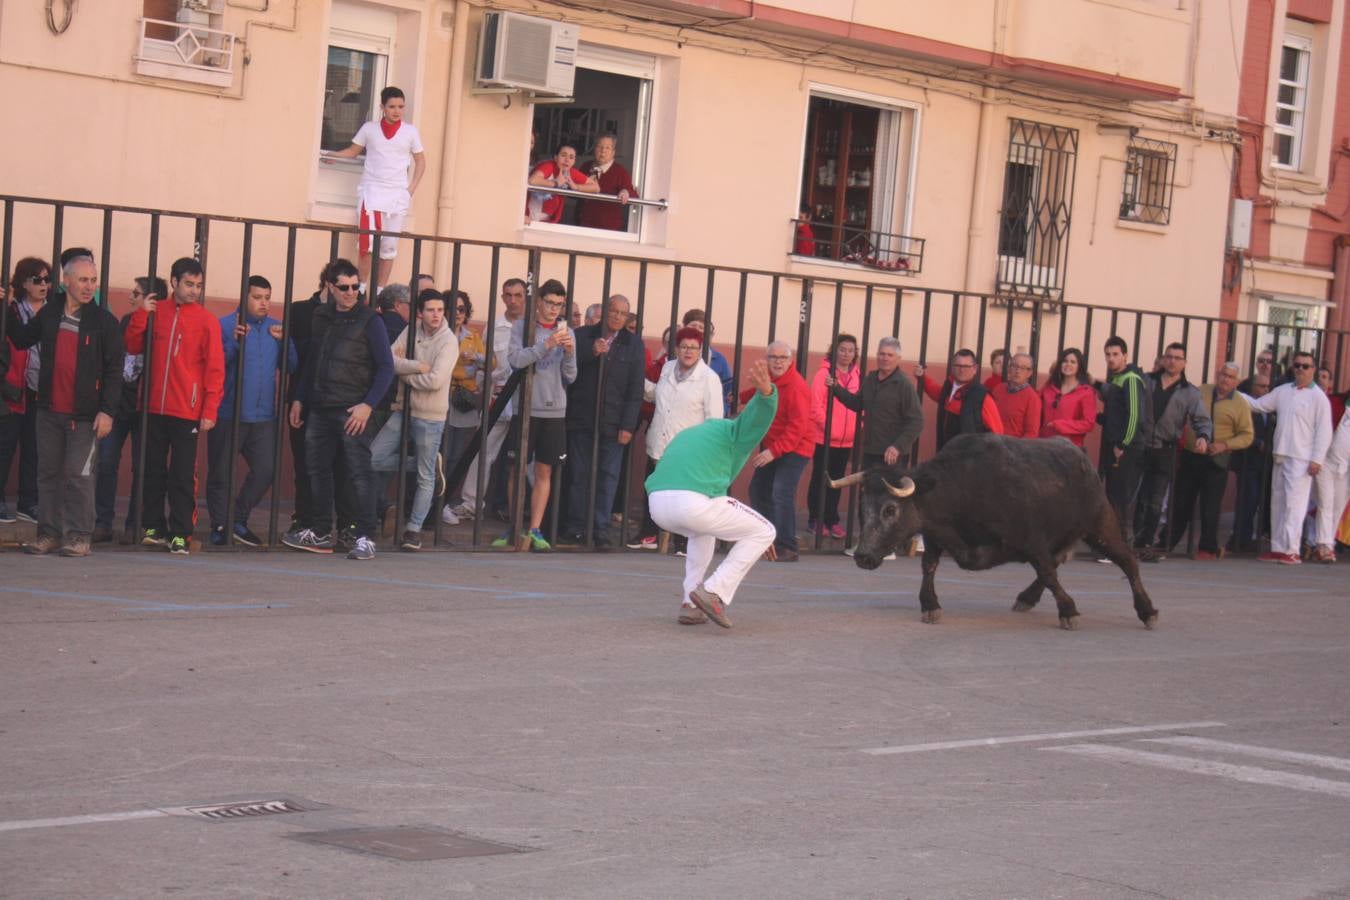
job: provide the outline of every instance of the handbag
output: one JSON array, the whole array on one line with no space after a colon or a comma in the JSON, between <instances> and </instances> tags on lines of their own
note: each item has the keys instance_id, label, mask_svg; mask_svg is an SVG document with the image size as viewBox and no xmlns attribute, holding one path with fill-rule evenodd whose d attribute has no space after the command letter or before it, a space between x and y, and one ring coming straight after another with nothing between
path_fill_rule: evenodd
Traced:
<instances>
[{"instance_id":1,"label":"handbag","mask_svg":"<svg viewBox=\"0 0 1350 900\"><path fill-rule=\"evenodd\" d=\"M459 385L455 385L451 387L450 401L452 406L455 410L465 413L476 411L479 407L479 397L478 392L470 390Z\"/></svg>"}]
</instances>

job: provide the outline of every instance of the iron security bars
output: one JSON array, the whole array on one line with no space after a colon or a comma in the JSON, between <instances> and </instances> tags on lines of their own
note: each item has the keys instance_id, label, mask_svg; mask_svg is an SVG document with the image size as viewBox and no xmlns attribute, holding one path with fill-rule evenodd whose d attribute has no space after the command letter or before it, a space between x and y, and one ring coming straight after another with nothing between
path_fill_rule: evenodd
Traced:
<instances>
[{"instance_id":1,"label":"iron security bars","mask_svg":"<svg viewBox=\"0 0 1350 900\"><path fill-rule=\"evenodd\" d=\"M1128 146L1119 219L1158 225L1169 225L1178 146L1174 143L1134 137Z\"/></svg>"},{"instance_id":2,"label":"iron security bars","mask_svg":"<svg viewBox=\"0 0 1350 900\"><path fill-rule=\"evenodd\" d=\"M718 345L733 372L733 387L771 339L784 338L798 348L798 368L814 376L821 354L841 331L859 337L864 374L879 337L897 335L903 342L905 365L924 363L934 379L957 348L970 348L982 360L996 346L1031 354L1037 373L1048 372L1062 347L1082 347L1099 376L1102 344L1113 334L1127 339L1133 358L1147 367L1169 341L1180 341L1190 349L1188 375L1194 382L1210 381L1220 361L1237 360L1245 374L1252 370L1257 353L1270 347L1299 346L1331 365L1343 389L1348 333L1306 327L1099 307L1033 298L1023 305L1002 304L1000 295L875 283L849 278L813 278L775 272L406 234L401 238L413 272L433 269L442 273L442 289L473 293L489 351L499 342L502 282L518 276L534 286L551 277L564 282L574 309L619 292L629 297L637 328L653 357L663 353L686 314L697 308L710 328L704 358ZM164 271L173 257L193 254L206 263L217 315L238 308L250 273L271 275L287 340L291 334L293 308L311 293L307 277L334 258L359 232L356 228L223 217L0 195L0 289L7 289L14 259L32 250L87 244L100 260L101 302L121 302L115 288L136 276ZM288 470L286 405L278 402L275 479L266 544L276 546L281 512L294 483ZM439 500L433 507L434 544L480 549L497 536L486 513L450 531L441 528ZM620 544L635 533L629 497L640 497L644 441L641 434L625 447L630 479L619 484ZM528 372L516 375L495 402L482 402L476 414L480 433L486 433L517 386L529 390ZM584 478L592 505L597 474L593 464L589 471L563 473L554 484ZM528 493L519 482L508 516L519 529ZM490 464L477 467L477 496L482 502L491 494ZM516 395L515 411L523 427L516 454L528 434L528 398ZM914 450L924 459L935 446L931 424ZM860 435L853 448L826 448L826 456L846 452L857 466L862 442ZM447 460L450 488L469 460L461 458L457 467ZM289 372L278 372L277 396L285 398ZM219 411L221 420L238 419L239 408ZM404 490L391 499L401 520ZM734 389L726 402L733 414L738 406ZM144 472L143 453L134 462L135 471ZM416 348L410 340L403 348L411 358ZM545 521L557 522L559 503ZM8 324L0 316L0 339Z\"/></svg>"},{"instance_id":3,"label":"iron security bars","mask_svg":"<svg viewBox=\"0 0 1350 900\"><path fill-rule=\"evenodd\" d=\"M1011 118L1000 219L996 292L1009 297L1060 302L1063 297L1072 212L1078 137L1078 130Z\"/></svg>"}]
</instances>

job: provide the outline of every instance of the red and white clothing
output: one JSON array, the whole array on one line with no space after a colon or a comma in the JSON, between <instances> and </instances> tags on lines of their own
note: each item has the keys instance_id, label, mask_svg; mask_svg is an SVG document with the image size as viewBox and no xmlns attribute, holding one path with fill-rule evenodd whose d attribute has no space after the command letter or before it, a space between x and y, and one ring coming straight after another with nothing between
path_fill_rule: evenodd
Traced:
<instances>
[{"instance_id":1,"label":"red and white clothing","mask_svg":"<svg viewBox=\"0 0 1350 900\"><path fill-rule=\"evenodd\" d=\"M1334 547L1338 525L1350 501L1350 416L1343 416L1333 434L1331 445L1327 452L1321 469L1314 481L1316 492L1317 512L1316 542L1319 546Z\"/></svg>"},{"instance_id":2,"label":"red and white clothing","mask_svg":"<svg viewBox=\"0 0 1350 900\"><path fill-rule=\"evenodd\" d=\"M1277 387L1261 398L1246 397L1253 411L1278 414L1273 444L1274 468L1272 480L1271 519L1272 530L1271 549L1274 553L1298 555L1303 521L1306 515L1313 479L1308 470L1310 463L1323 464L1331 444L1331 407L1326 395L1315 383L1301 389L1291 382Z\"/></svg>"},{"instance_id":3,"label":"red and white clothing","mask_svg":"<svg viewBox=\"0 0 1350 900\"><path fill-rule=\"evenodd\" d=\"M553 223L561 223L566 201L564 196L540 191L536 186L530 190L541 197L540 214L535 220ZM542 162L533 169L531 175L539 175L551 179L559 175L560 170L555 160L551 159ZM570 171L571 182L578 185L587 183L590 179L579 169L574 167ZM527 215L529 215L529 207L527 203Z\"/></svg>"},{"instance_id":4,"label":"red and white clothing","mask_svg":"<svg viewBox=\"0 0 1350 900\"><path fill-rule=\"evenodd\" d=\"M365 122L352 139L352 143L365 149L362 179L358 186L358 204L359 226L391 233L381 236L380 255L381 259L392 259L396 256L397 240L393 235L403 230L404 221L410 207L409 174L415 155L425 152L418 130L409 122ZM370 254L372 235L360 235L360 254Z\"/></svg>"}]
</instances>

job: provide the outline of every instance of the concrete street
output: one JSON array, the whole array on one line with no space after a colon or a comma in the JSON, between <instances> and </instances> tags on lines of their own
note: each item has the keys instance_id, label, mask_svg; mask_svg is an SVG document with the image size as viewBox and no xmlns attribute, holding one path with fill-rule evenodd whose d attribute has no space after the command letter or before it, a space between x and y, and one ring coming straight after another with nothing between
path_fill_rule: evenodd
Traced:
<instances>
[{"instance_id":1,"label":"concrete street","mask_svg":"<svg viewBox=\"0 0 1350 900\"><path fill-rule=\"evenodd\" d=\"M903 559L866 574L841 555L757 565L732 607L733 630L675 624L682 559L651 554L386 553L370 564L289 552L202 552L183 559L160 552L104 550L83 561L0 551L0 895L6 898L235 897L902 897L1263 898L1350 897L1350 587L1340 567L1170 560L1143 572L1162 619L1156 632L1141 627L1118 570L1084 560L1065 565L1060 577L1083 611L1079 632L1060 631L1050 597L1028 615L1008 608L1033 575L1026 566L963 574L947 560L938 572L943 624L919 624L917 559ZM298 835L368 826L427 826L527 851L407 862L294 838ZM281 797L322 809L220 821L164 810Z\"/></svg>"}]
</instances>

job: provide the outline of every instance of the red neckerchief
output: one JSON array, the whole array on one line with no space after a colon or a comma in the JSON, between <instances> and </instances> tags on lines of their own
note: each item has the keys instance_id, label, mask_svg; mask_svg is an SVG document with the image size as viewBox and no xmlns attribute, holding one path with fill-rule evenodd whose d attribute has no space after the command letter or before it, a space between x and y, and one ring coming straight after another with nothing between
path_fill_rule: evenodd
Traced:
<instances>
[{"instance_id":1,"label":"red neckerchief","mask_svg":"<svg viewBox=\"0 0 1350 900\"><path fill-rule=\"evenodd\" d=\"M384 136L387 139L392 140L401 126L402 121L394 122L390 122L383 118L380 120L380 126Z\"/></svg>"}]
</instances>

